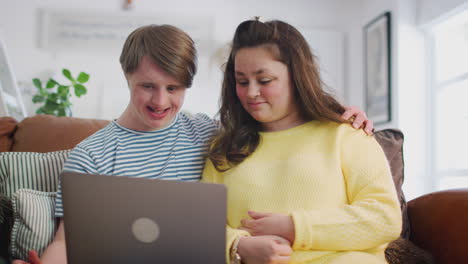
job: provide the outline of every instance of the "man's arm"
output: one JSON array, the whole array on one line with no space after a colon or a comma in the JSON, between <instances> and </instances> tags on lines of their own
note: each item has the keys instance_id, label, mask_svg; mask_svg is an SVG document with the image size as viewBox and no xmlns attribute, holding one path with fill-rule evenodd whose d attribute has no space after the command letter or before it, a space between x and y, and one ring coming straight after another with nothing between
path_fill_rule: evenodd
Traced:
<instances>
[{"instance_id":1,"label":"man's arm","mask_svg":"<svg viewBox=\"0 0 468 264\"><path fill-rule=\"evenodd\" d=\"M42 256L41 260L35 251L30 251L29 256L29 263L32 264L67 264L66 253L65 235L64 228L64 221L61 217L58 229L52 242L47 248ZM28 264L28 263L20 260L14 260L11 264Z\"/></svg>"},{"instance_id":2,"label":"man's arm","mask_svg":"<svg viewBox=\"0 0 468 264\"><path fill-rule=\"evenodd\" d=\"M61 217L58 229L56 233L53 241L47 248L41 258L43 264L67 264L65 239L64 222ZM36 263L31 263L34 264Z\"/></svg>"},{"instance_id":3,"label":"man's arm","mask_svg":"<svg viewBox=\"0 0 468 264\"><path fill-rule=\"evenodd\" d=\"M371 135L373 134L374 127L373 126L373 122L367 118L367 117L366 113L357 107L353 106L345 106L345 111L342 115L341 117L346 120L352 120L353 122L353 127L357 129L360 128L364 130L366 134Z\"/></svg>"},{"instance_id":4,"label":"man's arm","mask_svg":"<svg viewBox=\"0 0 468 264\"><path fill-rule=\"evenodd\" d=\"M60 219L59 225L54 238L52 242L43 253L39 261L37 257L29 256L29 260L31 264L67 264L66 251L65 236L63 214L63 210L61 186L61 182L60 182L57 189L57 195L55 205L55 216ZM78 145L73 149L64 165L64 171L69 171L90 174L98 174L97 167L88 150L84 149Z\"/></svg>"}]
</instances>

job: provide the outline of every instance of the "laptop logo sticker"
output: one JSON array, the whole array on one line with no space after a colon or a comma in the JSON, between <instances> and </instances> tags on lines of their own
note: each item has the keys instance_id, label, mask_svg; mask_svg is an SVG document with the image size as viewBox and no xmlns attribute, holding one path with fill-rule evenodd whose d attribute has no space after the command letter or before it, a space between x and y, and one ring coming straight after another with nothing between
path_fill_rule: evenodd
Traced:
<instances>
[{"instance_id":1,"label":"laptop logo sticker","mask_svg":"<svg viewBox=\"0 0 468 264\"><path fill-rule=\"evenodd\" d=\"M133 222L132 227L132 232L135 238L139 241L145 243L151 243L155 242L158 238L160 234L160 229L157 223L149 218L143 218L145 217L137 219Z\"/></svg>"}]
</instances>

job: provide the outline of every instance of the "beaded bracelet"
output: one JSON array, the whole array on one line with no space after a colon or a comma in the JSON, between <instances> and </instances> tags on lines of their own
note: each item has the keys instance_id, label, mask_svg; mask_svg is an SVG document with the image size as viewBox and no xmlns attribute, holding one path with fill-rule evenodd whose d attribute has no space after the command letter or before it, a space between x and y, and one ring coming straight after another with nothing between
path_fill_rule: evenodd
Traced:
<instances>
[{"instance_id":1,"label":"beaded bracelet","mask_svg":"<svg viewBox=\"0 0 468 264\"><path fill-rule=\"evenodd\" d=\"M231 264L241 264L241 258L237 251L240 240L242 236L240 236L235 239L231 248Z\"/></svg>"}]
</instances>

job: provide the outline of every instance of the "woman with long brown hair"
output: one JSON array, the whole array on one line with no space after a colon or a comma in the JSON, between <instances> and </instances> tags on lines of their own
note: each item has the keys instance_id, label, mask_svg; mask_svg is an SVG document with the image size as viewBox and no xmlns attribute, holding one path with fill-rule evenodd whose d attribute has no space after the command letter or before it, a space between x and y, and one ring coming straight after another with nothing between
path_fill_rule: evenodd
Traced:
<instances>
[{"instance_id":1,"label":"woman with long brown hair","mask_svg":"<svg viewBox=\"0 0 468 264\"><path fill-rule=\"evenodd\" d=\"M282 21L263 22L254 20L241 23L237 28L234 36L232 50L226 66L222 90L222 103L220 111L221 130L212 143L203 175L204 182L223 183L228 189L227 246L227 262L258 263L386 263L384 253L387 244L399 236L401 229L401 212L385 155L376 140L362 131L353 129L341 116L344 110L343 106L324 90L316 62L307 42L297 29Z\"/></svg>"}]
</instances>

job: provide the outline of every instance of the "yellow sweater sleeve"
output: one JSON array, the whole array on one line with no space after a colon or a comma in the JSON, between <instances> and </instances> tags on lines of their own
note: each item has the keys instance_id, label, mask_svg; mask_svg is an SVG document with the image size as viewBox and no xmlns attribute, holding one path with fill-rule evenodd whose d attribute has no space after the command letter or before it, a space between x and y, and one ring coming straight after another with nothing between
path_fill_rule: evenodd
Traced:
<instances>
[{"instance_id":1,"label":"yellow sweater sleeve","mask_svg":"<svg viewBox=\"0 0 468 264\"><path fill-rule=\"evenodd\" d=\"M225 253L226 259L226 263L230 263L230 252L232 245L236 239L241 236L248 236L250 235L247 231L233 228L226 224L226 249ZM212 162L208 158L206 161L204 170L202 176L202 182L211 183L223 184L221 173L216 170Z\"/></svg>"},{"instance_id":2,"label":"yellow sweater sleeve","mask_svg":"<svg viewBox=\"0 0 468 264\"><path fill-rule=\"evenodd\" d=\"M341 165L346 187L348 203L340 208L334 208L311 211L295 211L291 213L295 227L295 240L293 244L293 250L364 250L381 245L397 238L401 230L401 213L390 171L386 158L380 146L373 137L367 136L360 131L344 132L341 144Z\"/></svg>"}]
</instances>

